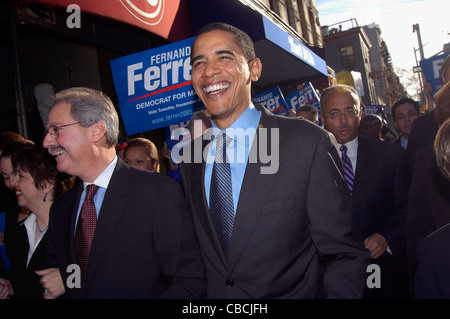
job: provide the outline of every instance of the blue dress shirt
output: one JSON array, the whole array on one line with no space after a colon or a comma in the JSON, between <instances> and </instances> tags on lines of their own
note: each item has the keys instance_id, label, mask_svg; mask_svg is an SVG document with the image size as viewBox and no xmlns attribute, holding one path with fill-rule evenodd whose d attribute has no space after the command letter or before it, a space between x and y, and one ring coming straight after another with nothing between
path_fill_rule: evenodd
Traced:
<instances>
[{"instance_id":1,"label":"blue dress shirt","mask_svg":"<svg viewBox=\"0 0 450 319\"><path fill-rule=\"evenodd\" d=\"M219 133L226 133L232 140L227 147L227 155L229 159L231 171L234 211L236 214L237 205L250 151L262 113L256 109L251 102L249 106L242 115L225 130L221 130L212 122L212 128L213 132L211 141L207 147L209 147L206 160L205 175L205 179L204 184L206 197L209 206L209 197L212 171L213 167L216 144L216 138Z\"/></svg>"}]
</instances>

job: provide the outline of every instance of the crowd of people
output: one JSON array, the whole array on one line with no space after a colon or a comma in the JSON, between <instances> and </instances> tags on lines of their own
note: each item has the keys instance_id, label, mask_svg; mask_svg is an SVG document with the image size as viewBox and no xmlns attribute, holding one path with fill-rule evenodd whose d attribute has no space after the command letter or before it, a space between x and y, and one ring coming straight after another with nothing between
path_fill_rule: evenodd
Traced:
<instances>
[{"instance_id":1,"label":"crowd of people","mask_svg":"<svg viewBox=\"0 0 450 319\"><path fill-rule=\"evenodd\" d=\"M446 60L441 69L445 84L433 98L433 110L421 116L419 103L406 97L392 105L392 116L399 135L396 140L387 141L382 117L365 115L357 92L353 87L338 84L327 88L320 95L320 114L314 106L304 105L289 117L273 115L264 107L251 103L251 85L261 76L262 65L247 34L229 24L211 23L199 31L191 50L192 85L207 109L195 113L188 125L192 143L185 146L181 162L174 160L166 143L160 151L151 140L141 137L119 141L118 115L112 102L104 93L89 88L75 87L57 92L47 116L45 137L41 146L13 132L0 133L1 195L6 228L0 234L0 244L5 248L7 260L0 260L0 298L32 299L77 298L210 298L215 299L270 298L353 298L378 299L450 298L450 254L440 248L450 241L450 60ZM267 173L263 149L276 158L276 169ZM422 118L433 122L425 135L420 134ZM160 166L165 164L168 169L164 174ZM236 153L244 158L235 162ZM202 138L208 129L210 138ZM318 126L320 115L324 128Z\"/></svg>"}]
</instances>

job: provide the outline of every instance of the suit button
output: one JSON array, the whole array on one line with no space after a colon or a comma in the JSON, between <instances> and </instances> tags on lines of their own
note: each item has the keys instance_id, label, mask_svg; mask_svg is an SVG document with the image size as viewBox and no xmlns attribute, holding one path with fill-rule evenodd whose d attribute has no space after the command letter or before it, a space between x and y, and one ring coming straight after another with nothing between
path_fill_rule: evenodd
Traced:
<instances>
[{"instance_id":1,"label":"suit button","mask_svg":"<svg viewBox=\"0 0 450 319\"><path fill-rule=\"evenodd\" d=\"M227 286L232 287L234 286L234 281L232 280L227 280L226 283Z\"/></svg>"}]
</instances>

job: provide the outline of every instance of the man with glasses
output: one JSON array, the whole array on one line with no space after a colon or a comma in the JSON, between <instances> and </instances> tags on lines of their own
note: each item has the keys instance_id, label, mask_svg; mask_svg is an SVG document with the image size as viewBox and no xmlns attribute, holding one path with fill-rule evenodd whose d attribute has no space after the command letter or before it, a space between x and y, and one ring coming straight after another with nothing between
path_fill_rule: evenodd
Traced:
<instances>
[{"instance_id":1,"label":"man with glasses","mask_svg":"<svg viewBox=\"0 0 450 319\"><path fill-rule=\"evenodd\" d=\"M77 177L82 181L53 203L50 213L48 240L49 264L54 267L37 272L45 289L44 298L54 298L60 296L71 298L200 298L205 291L204 269L188 206L178 185L169 177L128 166L116 154L119 131L118 115L110 99L99 91L86 88L71 88L57 93L48 117L47 132L43 144L56 159L58 170Z\"/></svg>"},{"instance_id":2,"label":"man with glasses","mask_svg":"<svg viewBox=\"0 0 450 319\"><path fill-rule=\"evenodd\" d=\"M408 186L405 150L399 145L367 137L359 134L359 127L362 114L358 93L354 88L346 85L337 85L325 89L321 96L321 114L325 129L332 133L336 138L343 165L343 174L352 197L353 209L353 219L363 236L365 246L371 253L372 263L380 266L381 272L381 288L366 288L365 298L402 298L408 296L406 259L405 254L405 231L407 208Z\"/></svg>"}]
</instances>

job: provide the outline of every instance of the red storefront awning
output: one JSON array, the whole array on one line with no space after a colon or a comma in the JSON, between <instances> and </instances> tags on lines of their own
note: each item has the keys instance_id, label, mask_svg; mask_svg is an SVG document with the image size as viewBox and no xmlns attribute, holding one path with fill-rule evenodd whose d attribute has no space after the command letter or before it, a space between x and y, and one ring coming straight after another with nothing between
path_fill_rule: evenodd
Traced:
<instances>
[{"instance_id":1,"label":"red storefront awning","mask_svg":"<svg viewBox=\"0 0 450 319\"><path fill-rule=\"evenodd\" d=\"M66 7L72 4L77 4L80 8L82 13L89 13L109 18L130 24L149 31L162 37L168 39L174 25L174 21L180 6L180 0L89 0L30 0L28 1L41 3L59 7Z\"/></svg>"}]
</instances>

